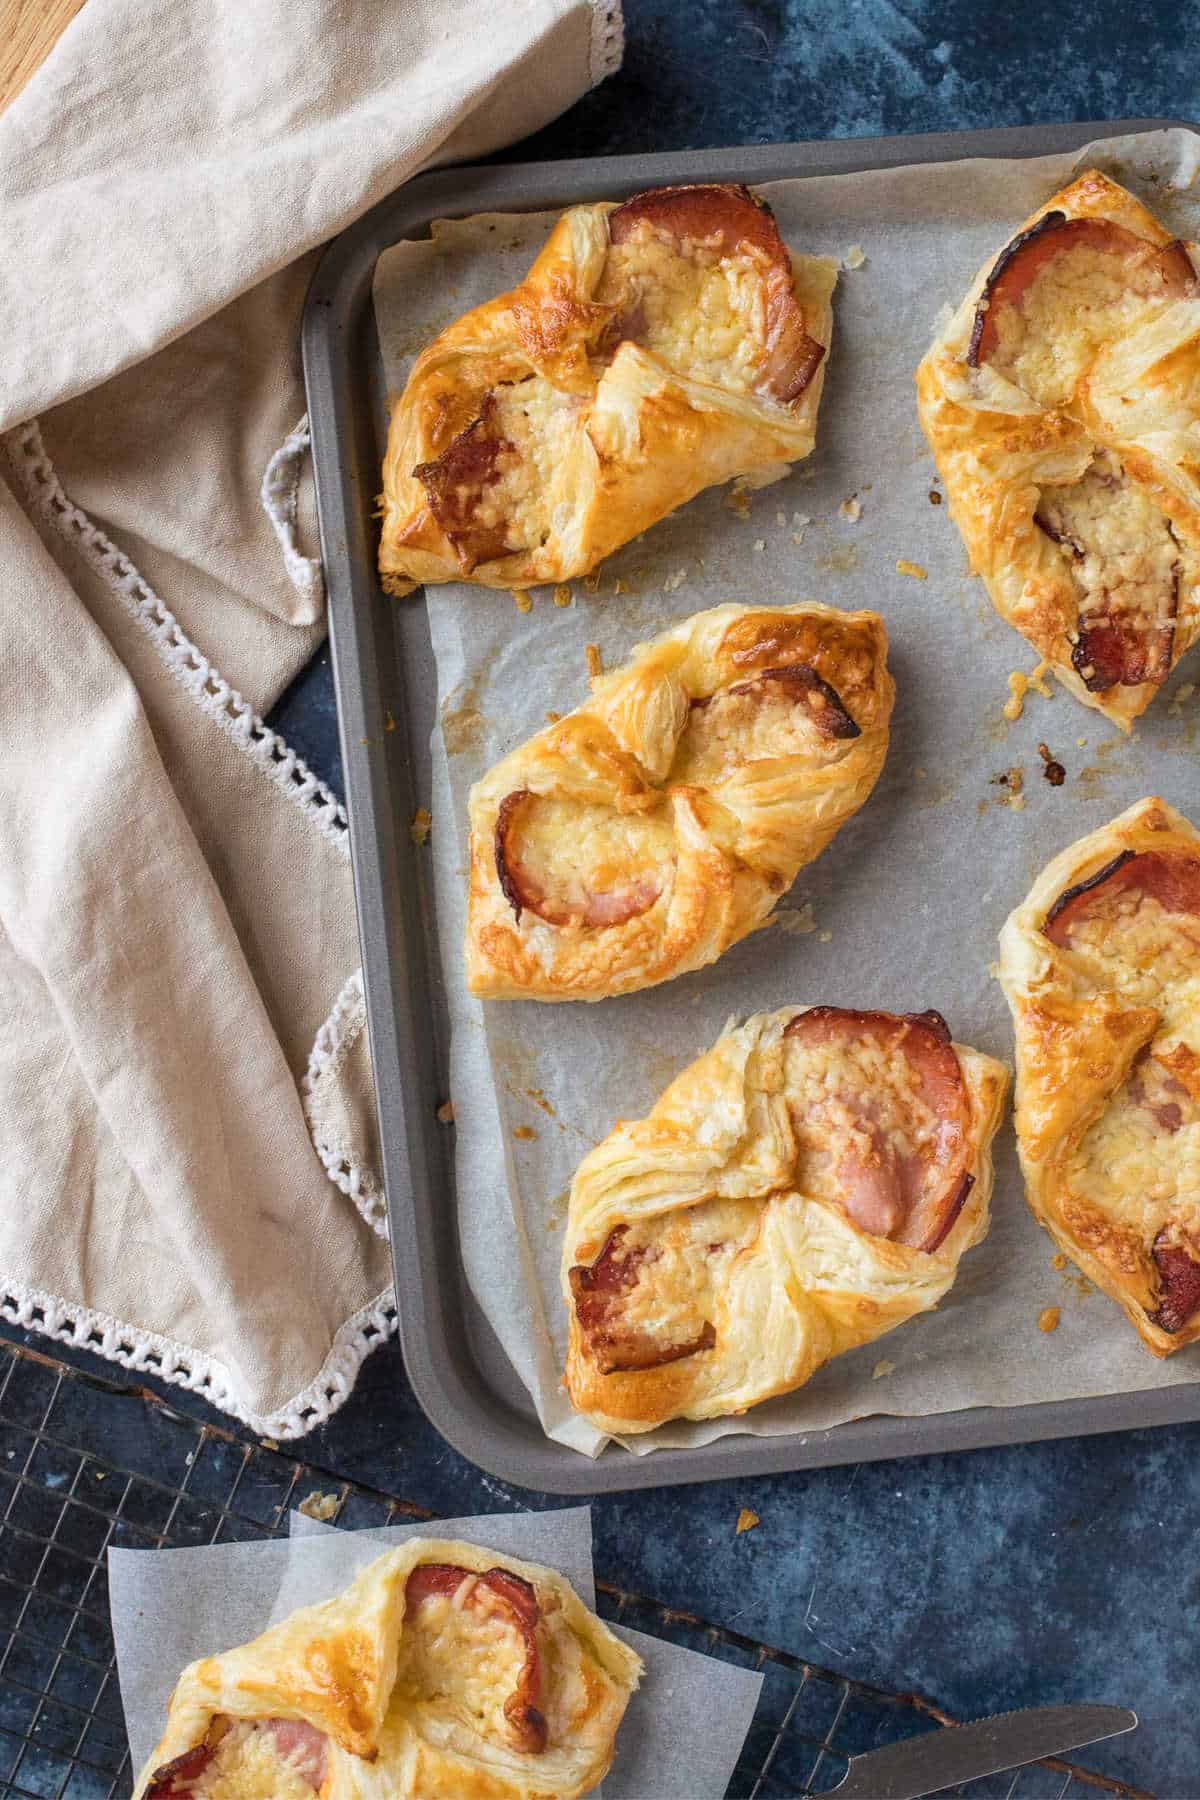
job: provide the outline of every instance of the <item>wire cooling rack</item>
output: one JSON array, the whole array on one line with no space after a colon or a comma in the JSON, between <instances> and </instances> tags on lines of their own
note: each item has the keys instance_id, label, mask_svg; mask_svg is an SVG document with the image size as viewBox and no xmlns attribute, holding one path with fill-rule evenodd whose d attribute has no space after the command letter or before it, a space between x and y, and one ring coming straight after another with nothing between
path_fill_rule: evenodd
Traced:
<instances>
[{"instance_id":1,"label":"wire cooling rack","mask_svg":"<svg viewBox=\"0 0 1200 1800\"><path fill-rule=\"evenodd\" d=\"M345 1481L236 1433L187 1417L145 1390L105 1380L16 1345L0 1346L0 1792L33 1800L128 1800L132 1783L109 1621L105 1560L107 1548L182 1546L274 1537L286 1533L288 1512L317 1491L333 1503L332 1520L348 1529L435 1516L419 1506ZM793 1800L830 1790L842 1778L849 1755L952 1721L920 1697L877 1690L599 1579L598 1608L605 1617L764 1673L763 1695L729 1792L730 1800ZM977 1800L994 1795L1013 1800L1082 1800L1098 1793L1148 1800L1137 1791L1064 1761L1050 1759L1008 1776L953 1790ZM137 1467L118 1465L104 1450L113 1439L137 1446Z\"/></svg>"}]
</instances>

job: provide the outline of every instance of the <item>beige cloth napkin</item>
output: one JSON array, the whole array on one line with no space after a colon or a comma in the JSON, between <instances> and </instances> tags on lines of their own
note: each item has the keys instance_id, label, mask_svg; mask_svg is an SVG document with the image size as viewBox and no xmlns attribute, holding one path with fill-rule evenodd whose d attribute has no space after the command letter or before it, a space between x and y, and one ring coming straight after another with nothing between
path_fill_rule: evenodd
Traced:
<instances>
[{"instance_id":1,"label":"beige cloth napkin","mask_svg":"<svg viewBox=\"0 0 1200 1800\"><path fill-rule=\"evenodd\" d=\"M0 126L0 1034L0 1312L7 1319L189 1387L273 1438L294 1437L328 1417L394 1321L343 811L260 718L318 645L325 628L304 449L297 325L316 247L426 163L473 158L540 127L618 63L620 5L557 0L91 0Z\"/></svg>"}]
</instances>

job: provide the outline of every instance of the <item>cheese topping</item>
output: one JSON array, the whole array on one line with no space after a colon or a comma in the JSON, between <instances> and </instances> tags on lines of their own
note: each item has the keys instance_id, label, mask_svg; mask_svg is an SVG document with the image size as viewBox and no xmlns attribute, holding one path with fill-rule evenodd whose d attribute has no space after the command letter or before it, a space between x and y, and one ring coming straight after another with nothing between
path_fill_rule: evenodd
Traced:
<instances>
[{"instance_id":1,"label":"cheese topping","mask_svg":"<svg viewBox=\"0 0 1200 1800\"><path fill-rule=\"evenodd\" d=\"M673 859L673 835L669 813L661 804L654 814L624 813L605 805L552 794L534 796L523 808L505 846L519 895L523 894L529 908L556 923L590 920L605 923L597 897L611 897L612 922L636 915L653 903L662 888Z\"/></svg>"},{"instance_id":2,"label":"cheese topping","mask_svg":"<svg viewBox=\"0 0 1200 1800\"><path fill-rule=\"evenodd\" d=\"M803 754L830 761L845 753L840 741L823 735L810 714L784 683L758 683L737 685L716 694L706 703L693 706L678 744L670 778L674 782L711 786L747 763Z\"/></svg>"},{"instance_id":3,"label":"cheese topping","mask_svg":"<svg viewBox=\"0 0 1200 1800\"><path fill-rule=\"evenodd\" d=\"M477 527L502 529L509 551L539 546L549 536L552 495L556 476L566 457L574 434L581 428L584 416L579 398L561 391L542 376L532 376L525 380L493 389L492 432L504 445L495 459L497 478L483 487L474 503L474 517Z\"/></svg>"},{"instance_id":4,"label":"cheese topping","mask_svg":"<svg viewBox=\"0 0 1200 1800\"><path fill-rule=\"evenodd\" d=\"M1042 407L1053 408L1068 404L1100 350L1115 339L1130 332L1141 317L1161 302L1130 281L1127 260L1090 245L1065 249L1042 265L1035 280L1023 291L1020 304L996 307L996 324L999 346L988 360Z\"/></svg>"},{"instance_id":5,"label":"cheese topping","mask_svg":"<svg viewBox=\"0 0 1200 1800\"><path fill-rule=\"evenodd\" d=\"M618 1264L633 1258L637 1263L635 1281L621 1297L621 1327L666 1347L695 1342L712 1319L716 1293L723 1289L732 1260L755 1239L762 1215L759 1201L713 1199L629 1226L616 1256Z\"/></svg>"},{"instance_id":6,"label":"cheese topping","mask_svg":"<svg viewBox=\"0 0 1200 1800\"><path fill-rule=\"evenodd\" d=\"M1155 897L1134 886L1112 894L1098 893L1079 922L1072 926L1067 947L1078 969L1099 991L1112 991L1131 1004L1157 1007L1164 1015L1164 1031L1200 1006L1200 919L1186 913L1167 911Z\"/></svg>"},{"instance_id":7,"label":"cheese topping","mask_svg":"<svg viewBox=\"0 0 1200 1800\"><path fill-rule=\"evenodd\" d=\"M1145 489L1127 479L1120 463L1109 451L1098 451L1082 479L1074 484L1043 488L1036 515L1039 524L1058 542L1080 592L1080 618L1096 615L1116 616L1139 631L1169 622L1174 612L1179 549L1166 518Z\"/></svg>"},{"instance_id":8,"label":"cheese topping","mask_svg":"<svg viewBox=\"0 0 1200 1800\"><path fill-rule=\"evenodd\" d=\"M429 1703L450 1709L480 1735L508 1743L512 1733L503 1711L504 1703L516 1688L526 1660L526 1643L508 1608L483 1584L468 1575L453 1594L434 1594L424 1598L405 1620L395 1692L396 1699Z\"/></svg>"},{"instance_id":9,"label":"cheese topping","mask_svg":"<svg viewBox=\"0 0 1200 1800\"><path fill-rule=\"evenodd\" d=\"M205 1770L193 1783L176 1784L176 1792L194 1794L194 1800L315 1800L312 1783L298 1773L292 1758L280 1755L275 1739L255 1721L237 1721L223 1736Z\"/></svg>"},{"instance_id":10,"label":"cheese topping","mask_svg":"<svg viewBox=\"0 0 1200 1800\"><path fill-rule=\"evenodd\" d=\"M864 1227L885 1235L902 1221L892 1218L887 1189L901 1189L898 1173L933 1157L940 1141L943 1120L929 1103L918 1069L908 1057L872 1034L853 1035L845 1033L815 1044L800 1038L784 1040L786 1095L798 1149L795 1185L806 1194L823 1201L846 1206L849 1183L852 1206L865 1207Z\"/></svg>"},{"instance_id":11,"label":"cheese topping","mask_svg":"<svg viewBox=\"0 0 1200 1800\"><path fill-rule=\"evenodd\" d=\"M610 248L596 299L619 307L625 334L681 375L740 393L750 393L763 379L767 359L766 272L770 264L764 253L745 244L733 255L721 255L719 232L715 244L691 237L679 237L643 219L624 241Z\"/></svg>"},{"instance_id":12,"label":"cheese topping","mask_svg":"<svg viewBox=\"0 0 1200 1800\"><path fill-rule=\"evenodd\" d=\"M1200 1108L1183 1086L1149 1056L1141 1059L1120 1091L1071 1156L1064 1171L1069 1188L1111 1218L1135 1231L1148 1247L1169 1222L1200 1240Z\"/></svg>"}]
</instances>

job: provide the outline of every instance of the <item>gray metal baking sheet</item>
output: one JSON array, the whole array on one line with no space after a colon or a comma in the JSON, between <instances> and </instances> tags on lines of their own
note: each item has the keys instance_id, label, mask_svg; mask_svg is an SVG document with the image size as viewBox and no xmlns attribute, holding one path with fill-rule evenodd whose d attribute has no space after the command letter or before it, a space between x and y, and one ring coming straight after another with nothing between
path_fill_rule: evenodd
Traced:
<instances>
[{"instance_id":1,"label":"gray metal baking sheet","mask_svg":"<svg viewBox=\"0 0 1200 1800\"><path fill-rule=\"evenodd\" d=\"M799 1437L732 1434L706 1446L635 1458L614 1447L593 1462L545 1438L526 1394L466 1287L458 1253L453 1185L453 1132L436 1122L436 1105L445 1096L447 1031L427 859L411 845L408 826L420 798L426 796L435 688L425 608L417 602L398 605L381 594L375 575L375 506L388 415L370 291L376 259L394 241L426 235L433 218L561 207L584 200L624 197L644 186L695 180L767 181L983 156L1008 158L1074 150L1095 138L1186 122L1135 120L534 165L444 170L419 178L368 214L326 252L309 293L303 343L370 1031L377 1086L403 1352L416 1395L434 1424L463 1455L507 1480L549 1492L575 1493L682 1482L1085 1433L1200 1417L1200 1382L1159 1390L1015 1407L979 1408L914 1418L874 1416Z\"/></svg>"}]
</instances>

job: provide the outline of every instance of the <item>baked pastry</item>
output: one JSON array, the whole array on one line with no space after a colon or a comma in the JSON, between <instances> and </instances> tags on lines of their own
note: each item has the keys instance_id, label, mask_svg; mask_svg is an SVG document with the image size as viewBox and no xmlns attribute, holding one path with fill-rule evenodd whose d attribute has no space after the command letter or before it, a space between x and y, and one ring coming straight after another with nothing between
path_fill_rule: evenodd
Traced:
<instances>
[{"instance_id":1,"label":"baked pastry","mask_svg":"<svg viewBox=\"0 0 1200 1800\"><path fill-rule=\"evenodd\" d=\"M884 763L894 688L886 667L887 634L879 616L808 603L782 609L729 604L700 613L634 650L624 667L593 682L592 698L502 759L472 790L466 960L470 991L490 998L594 999L647 987L707 964L764 921L778 898L866 799Z\"/></svg>"},{"instance_id":2,"label":"baked pastry","mask_svg":"<svg viewBox=\"0 0 1200 1800\"><path fill-rule=\"evenodd\" d=\"M422 582L468 581L491 587L519 587L577 577L701 490L737 476L772 478L811 452L831 330L832 262L790 254L765 203L743 186L710 184L648 191L625 202L573 207L562 216L521 285L462 316L421 353L392 414L383 475L380 569L385 589L401 596Z\"/></svg>"},{"instance_id":3,"label":"baked pastry","mask_svg":"<svg viewBox=\"0 0 1200 1800\"><path fill-rule=\"evenodd\" d=\"M1075 696L1128 731L1200 631L1200 297L1192 247L1172 238L1138 199L1103 175L1089 170L1046 203L984 269L921 363L917 377L920 416L974 571L983 576L996 609L1026 637Z\"/></svg>"},{"instance_id":4,"label":"baked pastry","mask_svg":"<svg viewBox=\"0 0 1200 1800\"><path fill-rule=\"evenodd\" d=\"M138 1780L134 1800L363 1800L571 1800L593 1790L611 1764L616 1730L642 1672L641 1660L592 1615L560 1574L457 1541L419 1538L379 1557L336 1599L300 1610L247 1645L197 1661L184 1670L170 1699L165 1733Z\"/></svg>"},{"instance_id":5,"label":"baked pastry","mask_svg":"<svg viewBox=\"0 0 1200 1800\"><path fill-rule=\"evenodd\" d=\"M1152 796L1055 857L1002 929L999 975L1014 1018L1017 1052L1016 1127L1028 1201L1038 1220L1091 1281L1121 1304L1146 1347L1163 1357L1200 1336L1200 834L1172 807Z\"/></svg>"},{"instance_id":6,"label":"baked pastry","mask_svg":"<svg viewBox=\"0 0 1200 1800\"><path fill-rule=\"evenodd\" d=\"M735 1413L804 1384L823 1363L932 1308L953 1285L961 1255L987 1234L992 1179L990 1142L1002 1115L1008 1076L1000 1063L955 1042L937 1012L908 1015L795 1006L755 1016L724 1035L665 1090L645 1120L619 1124L579 1167L571 1189L561 1277L570 1321L565 1383L572 1404L602 1429L621 1434L645 1431L673 1417L700 1419Z\"/></svg>"}]
</instances>

